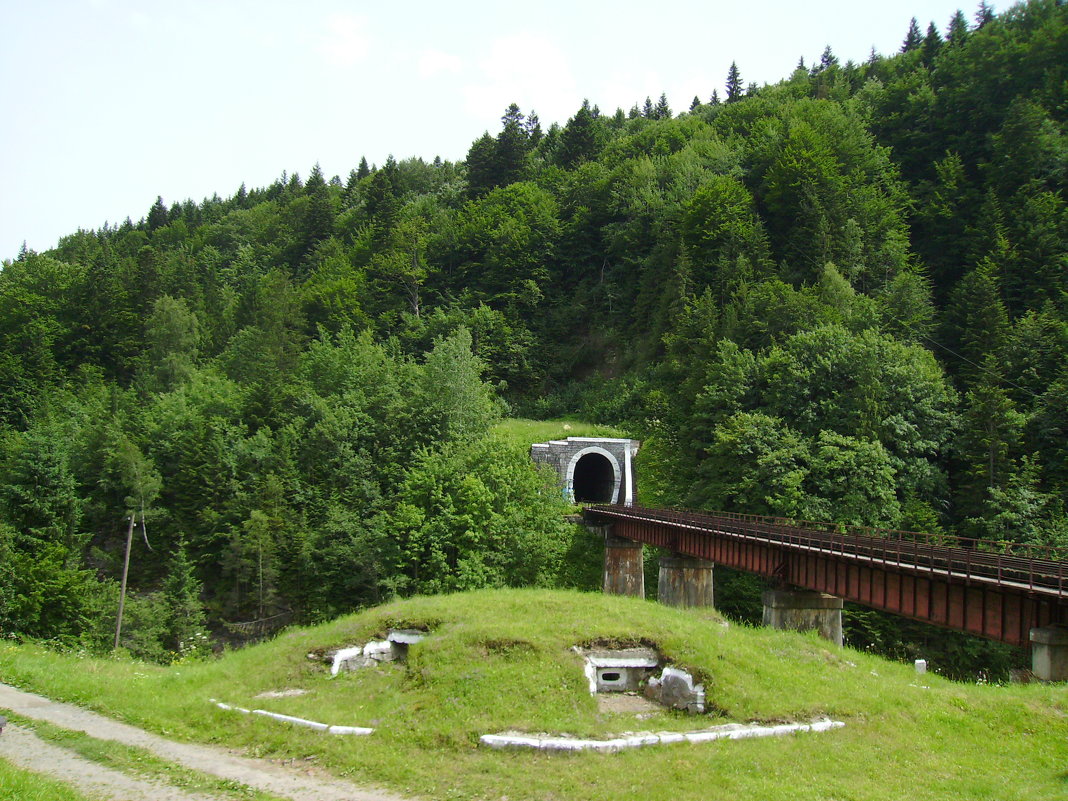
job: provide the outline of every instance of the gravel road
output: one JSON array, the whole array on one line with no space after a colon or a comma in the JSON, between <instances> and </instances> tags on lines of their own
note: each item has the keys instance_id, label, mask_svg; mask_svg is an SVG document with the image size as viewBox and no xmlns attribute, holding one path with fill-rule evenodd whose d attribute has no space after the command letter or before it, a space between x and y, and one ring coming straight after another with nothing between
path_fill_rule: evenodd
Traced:
<instances>
[{"instance_id":1,"label":"gravel road","mask_svg":"<svg viewBox=\"0 0 1068 801\"><path fill-rule=\"evenodd\" d=\"M361 788L334 778L313 775L308 771L263 760L240 756L215 747L175 742L73 705L54 701L0 683L0 709L7 709L24 717L48 722L60 727L83 732L97 739L110 740L145 749L161 758L207 774L234 781L296 801L406 801L402 797L387 792ZM86 791L123 801L204 801L204 797L146 782L97 765L71 752L44 742L28 731L9 724L0 735L0 757L33 771L82 786L74 777L83 776L93 787L85 786Z\"/></svg>"}]
</instances>

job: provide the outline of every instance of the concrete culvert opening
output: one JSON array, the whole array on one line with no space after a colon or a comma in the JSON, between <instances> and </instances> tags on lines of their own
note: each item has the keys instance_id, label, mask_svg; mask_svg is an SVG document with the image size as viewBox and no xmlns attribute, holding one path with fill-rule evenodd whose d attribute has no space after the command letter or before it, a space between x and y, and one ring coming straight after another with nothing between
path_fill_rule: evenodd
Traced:
<instances>
[{"instance_id":1,"label":"concrete culvert opening","mask_svg":"<svg viewBox=\"0 0 1068 801\"><path fill-rule=\"evenodd\" d=\"M575 465L573 477L573 489L575 501L579 503L610 503L614 501L613 494L615 487L615 473L611 461L604 455L597 453L587 453L581 457Z\"/></svg>"}]
</instances>

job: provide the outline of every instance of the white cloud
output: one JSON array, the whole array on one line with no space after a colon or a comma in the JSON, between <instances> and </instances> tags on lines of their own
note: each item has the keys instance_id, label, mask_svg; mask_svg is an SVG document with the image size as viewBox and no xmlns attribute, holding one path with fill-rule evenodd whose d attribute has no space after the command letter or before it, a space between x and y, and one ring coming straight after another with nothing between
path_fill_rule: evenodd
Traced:
<instances>
[{"instance_id":1,"label":"white cloud","mask_svg":"<svg viewBox=\"0 0 1068 801\"><path fill-rule=\"evenodd\" d=\"M322 38L318 50L331 65L339 67L351 67L366 59L370 50L370 39L367 33L368 24L366 17L347 14L335 14L329 18L329 32Z\"/></svg>"},{"instance_id":2,"label":"white cloud","mask_svg":"<svg viewBox=\"0 0 1068 801\"><path fill-rule=\"evenodd\" d=\"M456 74L462 71L463 63L461 59L454 54L434 49L428 49L421 53L418 60L418 71L421 78L430 78L442 74Z\"/></svg>"},{"instance_id":3,"label":"white cloud","mask_svg":"<svg viewBox=\"0 0 1068 801\"><path fill-rule=\"evenodd\" d=\"M497 118L511 102L517 103L523 110L536 109L542 120L566 119L579 105L578 91L565 54L556 44L545 37L533 34L520 34L494 39L486 55L479 63L482 81L466 86L463 90L467 111L482 119Z\"/></svg>"}]
</instances>

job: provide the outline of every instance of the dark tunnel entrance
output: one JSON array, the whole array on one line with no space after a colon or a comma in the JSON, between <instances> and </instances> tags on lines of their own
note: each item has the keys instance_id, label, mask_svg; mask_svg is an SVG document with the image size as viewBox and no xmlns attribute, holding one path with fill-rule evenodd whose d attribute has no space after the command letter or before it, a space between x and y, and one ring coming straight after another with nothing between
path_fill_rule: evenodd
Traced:
<instances>
[{"instance_id":1,"label":"dark tunnel entrance","mask_svg":"<svg viewBox=\"0 0 1068 801\"><path fill-rule=\"evenodd\" d=\"M597 453L587 453L581 457L575 465L572 484L575 502L580 503L614 503L615 475L612 463L605 455Z\"/></svg>"}]
</instances>

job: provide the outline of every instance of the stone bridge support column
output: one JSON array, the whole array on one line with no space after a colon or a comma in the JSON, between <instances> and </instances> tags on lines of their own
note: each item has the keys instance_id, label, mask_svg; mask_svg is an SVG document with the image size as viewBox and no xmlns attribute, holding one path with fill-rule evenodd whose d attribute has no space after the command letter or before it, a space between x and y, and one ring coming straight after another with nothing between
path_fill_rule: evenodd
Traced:
<instances>
[{"instance_id":1,"label":"stone bridge support column","mask_svg":"<svg viewBox=\"0 0 1068 801\"><path fill-rule=\"evenodd\" d=\"M763 592L763 624L777 629L802 631L817 630L821 637L831 641L840 647L843 643L842 612L843 599L825 593L803 590L780 590L774 589Z\"/></svg>"},{"instance_id":2,"label":"stone bridge support column","mask_svg":"<svg viewBox=\"0 0 1068 801\"><path fill-rule=\"evenodd\" d=\"M1032 644L1032 672L1039 680L1057 682L1068 681L1068 626L1054 626L1031 628L1029 638Z\"/></svg>"},{"instance_id":3,"label":"stone bridge support column","mask_svg":"<svg viewBox=\"0 0 1068 801\"><path fill-rule=\"evenodd\" d=\"M610 527L605 527L604 592L608 594L626 595L645 598L643 543L612 535Z\"/></svg>"},{"instance_id":4,"label":"stone bridge support column","mask_svg":"<svg viewBox=\"0 0 1068 801\"><path fill-rule=\"evenodd\" d=\"M678 607L713 607L713 576L714 562L677 554L669 557L661 557L659 564L658 599L661 604Z\"/></svg>"}]
</instances>

